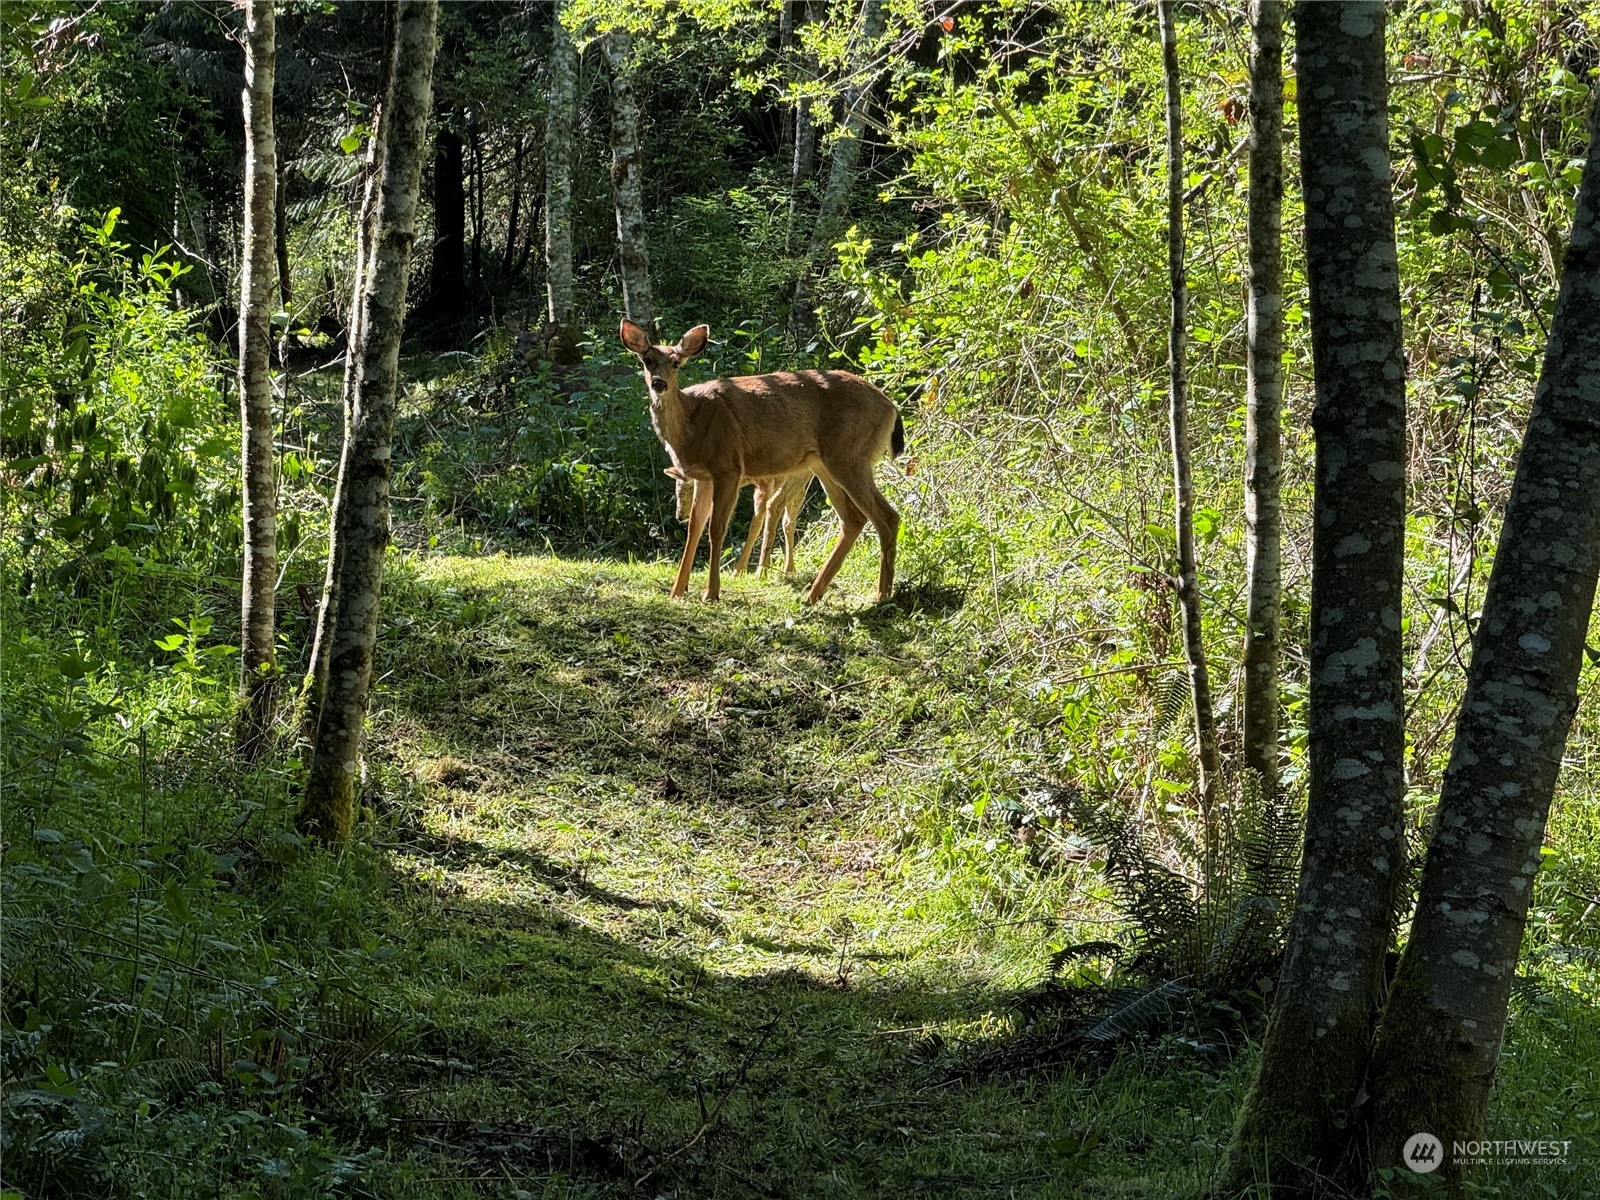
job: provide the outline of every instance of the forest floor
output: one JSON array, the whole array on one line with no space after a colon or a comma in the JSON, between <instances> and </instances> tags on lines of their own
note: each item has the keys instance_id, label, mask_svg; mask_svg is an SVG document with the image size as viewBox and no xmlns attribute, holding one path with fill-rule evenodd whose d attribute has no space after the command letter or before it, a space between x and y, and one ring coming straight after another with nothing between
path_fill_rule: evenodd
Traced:
<instances>
[{"instance_id":1,"label":"forest floor","mask_svg":"<svg viewBox=\"0 0 1600 1200\"><path fill-rule=\"evenodd\" d=\"M667 599L669 568L531 557L431 559L405 580L391 631L375 758L397 780L389 890L376 917L394 954L393 1000L412 1013L408 1052L383 1066L389 1130L441 1165L414 1182L538 1180L551 1195L1168 1197L1199 1194L1224 1152L1251 1056L1216 1064L1177 1037L1127 1051L1117 1060L1023 1078L953 1072L949 1047L991 1045L1017 1028L1016 994L1043 978L1050 946L1105 930L1106 892L1089 868L1037 871L1001 822L964 846L950 824L950 767L984 735L984 651L952 606L871 607L864 602L868 553L819 610L799 606L797 581L730 579L719 606ZM1508 1065L1511 1113L1523 1080L1552 1089L1548 1055L1597 1046L1595 1024L1558 1005L1525 1025ZM1593 1109L1596 1053L1566 1069L1566 1096ZM1541 1173L1554 1194L1582 1195L1579 1172Z\"/></svg>"},{"instance_id":2,"label":"forest floor","mask_svg":"<svg viewBox=\"0 0 1600 1200\"><path fill-rule=\"evenodd\" d=\"M797 604L799 583L733 578L716 607L666 598L667 568L529 558L431 560L406 582L409 628L390 647L378 755L415 787L390 851L395 879L381 918L396 951L396 993L427 1020L407 1070L389 1084L406 1097L394 1118L459 1179L554 1175L550 1193L703 1196L1169 1196L1196 1189L1223 1153L1243 1076L1208 1066L1183 1047L1153 1048L1093 1074L1001 1081L953 1076L941 1046L993 1038L1017 1020L1008 1000L1043 975L1050 941L1073 910L1076 876L997 879L992 867L1022 859L994 846L989 866L929 843L950 740L959 737L975 663L939 616L864 605L862 580L849 579L816 611ZM1106 917L1101 904L1080 898L1078 915Z\"/></svg>"},{"instance_id":3,"label":"forest floor","mask_svg":"<svg viewBox=\"0 0 1600 1200\"><path fill-rule=\"evenodd\" d=\"M7 858L8 1072L31 1083L9 1093L6 1183L32 1196L731 1197L1197 1197L1220 1160L1252 1065L1249 1046L1230 1058L1173 1035L1041 1074L964 1070L1022 1025L1016 998L1044 979L1052 946L1110 933L1116 915L1089 855L1042 860L1007 821L985 773L1003 759L1011 789L1027 778L1027 712L995 646L990 598L907 592L895 606L869 605L870 545L817 609L800 606L797 580L727 578L721 605L667 598L671 565L531 556L398 555L390 561L362 819L354 846L339 856L309 851L286 832L297 771L281 760L242 780L225 751L229 685L193 648L147 677L166 690L161 709L139 709L134 674L104 694L102 753L55 759L25 859ZM1490 1135L1574 1139L1567 1167L1499 1169L1474 1194L1583 1197L1600 1157L1600 1018L1580 990L1535 982L1519 990ZM1569 828L1574 862L1600 845L1592 818ZM139 729L193 728L157 754ZM67 763L99 772L69 781Z\"/></svg>"}]
</instances>

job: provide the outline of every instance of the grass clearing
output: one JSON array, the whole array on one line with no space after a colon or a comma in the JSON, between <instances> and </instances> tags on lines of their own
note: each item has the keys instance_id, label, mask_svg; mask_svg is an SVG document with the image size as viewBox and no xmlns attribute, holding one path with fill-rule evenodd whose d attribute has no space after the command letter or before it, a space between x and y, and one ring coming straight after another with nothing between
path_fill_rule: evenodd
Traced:
<instances>
[{"instance_id":1,"label":"grass clearing","mask_svg":"<svg viewBox=\"0 0 1600 1200\"><path fill-rule=\"evenodd\" d=\"M665 597L672 566L536 556L398 556L391 564L359 845L339 858L295 849L283 836L295 772L270 766L241 782L215 747L227 684L175 667L123 687L183 686L182 705L215 702L142 759L109 717L89 741L119 751L101 784L52 791L26 855L9 854L7 1073L38 1084L9 1094L8 1180L32 1195L267 1196L1196 1197L1220 1160L1250 1069L1249 1052L1219 1063L1174 1037L1047 1078L976 1079L951 1071L963 1047L991 1045L1019 1027L1013 996L1042 977L1050 941L1104 932L1107 891L1089 863L1066 860L1044 870L1006 815L1039 747L1082 731L1041 731L1037 696L1015 685L1026 636L937 593L938 603L864 607L870 553L817 610L797 603L801 580L731 578L717 607ZM1536 1174L1547 1195L1582 1197L1599 1131L1594 973L1552 949L1519 997L1492 1132L1574 1138L1573 1164ZM1566 893L1588 887L1590 824L1558 817L1559 856L1550 876ZM1546 942L1582 941L1585 913L1550 907ZM1520 1194L1533 1168L1506 1167L1482 1180L1482 1195Z\"/></svg>"}]
</instances>

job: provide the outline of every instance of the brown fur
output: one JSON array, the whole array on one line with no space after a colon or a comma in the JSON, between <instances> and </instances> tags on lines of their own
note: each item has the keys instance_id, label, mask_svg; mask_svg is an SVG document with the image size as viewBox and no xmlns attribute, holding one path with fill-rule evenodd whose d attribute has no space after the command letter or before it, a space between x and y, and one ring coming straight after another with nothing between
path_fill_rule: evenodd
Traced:
<instances>
[{"instance_id":1,"label":"brown fur","mask_svg":"<svg viewBox=\"0 0 1600 1200\"><path fill-rule=\"evenodd\" d=\"M644 365L652 423L677 468L698 485L689 520L689 536L671 594L678 597L686 592L696 546L708 523L711 531L711 558L705 599L715 601L720 593L720 560L725 532L742 480L766 480L808 471L819 477L841 521L841 536L805 598L808 604L821 599L868 520L878 529L881 557L877 596L881 602L891 596L899 517L872 480L875 464L890 453L899 421L896 407L873 384L845 371L784 372L717 380L680 389L677 375L682 365L703 350L710 333L706 325L694 327L674 346L653 345L643 327L624 319L621 340Z\"/></svg>"}]
</instances>

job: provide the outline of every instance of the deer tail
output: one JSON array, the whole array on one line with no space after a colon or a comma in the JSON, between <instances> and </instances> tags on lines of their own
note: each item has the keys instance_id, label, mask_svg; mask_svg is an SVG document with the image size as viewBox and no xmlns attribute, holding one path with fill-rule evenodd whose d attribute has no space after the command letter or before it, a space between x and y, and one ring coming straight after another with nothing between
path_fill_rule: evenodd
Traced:
<instances>
[{"instance_id":1,"label":"deer tail","mask_svg":"<svg viewBox=\"0 0 1600 1200\"><path fill-rule=\"evenodd\" d=\"M897 458L904 452L906 445L905 431L901 414L897 411L891 439L891 458Z\"/></svg>"}]
</instances>

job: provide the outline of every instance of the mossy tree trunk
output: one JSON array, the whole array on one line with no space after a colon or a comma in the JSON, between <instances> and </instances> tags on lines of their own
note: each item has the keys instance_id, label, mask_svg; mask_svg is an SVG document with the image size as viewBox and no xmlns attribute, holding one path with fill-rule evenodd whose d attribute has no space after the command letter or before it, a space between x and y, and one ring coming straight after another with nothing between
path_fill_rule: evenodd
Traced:
<instances>
[{"instance_id":1,"label":"mossy tree trunk","mask_svg":"<svg viewBox=\"0 0 1600 1200\"><path fill-rule=\"evenodd\" d=\"M1311 602L1309 799L1301 878L1284 963L1256 1077L1243 1109L1232 1158L1235 1186L1263 1167L1279 1195L1305 1194L1329 1174L1345 1168L1346 1137L1367 1065L1404 864L1404 710L1400 627L1406 455L1405 382L1388 145L1384 6L1374 0L1329 4L1300 2L1295 8L1302 165L1315 389L1316 450Z\"/></svg>"},{"instance_id":2,"label":"mossy tree trunk","mask_svg":"<svg viewBox=\"0 0 1600 1200\"><path fill-rule=\"evenodd\" d=\"M571 38L561 21L565 0L558 0L551 14L551 36L545 141L545 252L548 319L557 327L558 356L563 348L575 345L573 273L572 188L572 150L577 70L577 53Z\"/></svg>"},{"instance_id":3,"label":"mossy tree trunk","mask_svg":"<svg viewBox=\"0 0 1600 1200\"><path fill-rule=\"evenodd\" d=\"M273 0L247 0L245 11L245 81L242 95L245 131L244 217L240 295L239 387L242 439L243 561L241 623L242 661L240 688L242 705L236 728L236 745L241 757L252 762L262 751L275 722L280 678L276 662L276 480L270 352L278 221L277 216L278 168L273 112L276 49Z\"/></svg>"},{"instance_id":4,"label":"mossy tree trunk","mask_svg":"<svg viewBox=\"0 0 1600 1200\"><path fill-rule=\"evenodd\" d=\"M816 276L824 269L844 228L844 220L861 153L867 112L878 72L873 62L885 29L885 0L863 0L856 70L857 81L845 90L843 128L833 145L829 172L806 257L796 281L788 323L790 335L802 346L814 333L813 289Z\"/></svg>"},{"instance_id":5,"label":"mossy tree trunk","mask_svg":"<svg viewBox=\"0 0 1600 1200\"><path fill-rule=\"evenodd\" d=\"M632 66L632 36L620 28L609 33L601 40L611 86L612 114L612 154L611 179L613 184L625 315L655 335L655 324L649 272L638 109Z\"/></svg>"},{"instance_id":6,"label":"mossy tree trunk","mask_svg":"<svg viewBox=\"0 0 1600 1200\"><path fill-rule=\"evenodd\" d=\"M1242 715L1243 762L1269 792L1278 790L1279 694L1278 670L1281 592L1281 528L1280 503L1283 310L1281 275L1282 145L1283 91L1281 41L1283 6L1280 0L1252 0L1252 24L1248 230L1249 256L1245 499L1248 571Z\"/></svg>"},{"instance_id":7,"label":"mossy tree trunk","mask_svg":"<svg viewBox=\"0 0 1600 1200\"><path fill-rule=\"evenodd\" d=\"M1168 252L1170 303L1169 337L1169 419L1175 495L1175 529L1178 564L1177 593L1184 619L1184 642L1195 718L1200 799L1207 826L1207 853L1211 848L1220 774L1220 756L1204 645L1193 521L1194 493L1188 427L1187 324L1187 291L1184 219L1184 170L1181 97L1173 0L1158 0L1158 15L1163 54L1168 158Z\"/></svg>"},{"instance_id":8,"label":"mossy tree trunk","mask_svg":"<svg viewBox=\"0 0 1600 1200\"><path fill-rule=\"evenodd\" d=\"M390 89L395 66L394 8L385 7L384 53L379 99L369 114L370 133L361 178L361 198L356 233L351 299L346 336L345 369L342 384L343 430L340 461L331 511L341 512L350 462L352 420L363 375L367 309L365 297L374 266L384 158L385 99ZM343 545L337 521L329 529L329 546L323 586L307 674L302 687L301 738L308 752L315 741L322 702L326 692L338 587L342 575Z\"/></svg>"},{"instance_id":9,"label":"mossy tree trunk","mask_svg":"<svg viewBox=\"0 0 1600 1200\"><path fill-rule=\"evenodd\" d=\"M342 554L334 594L326 686L320 706L306 789L298 823L302 831L330 844L346 841L353 826L355 791L375 646L383 561L389 538L389 489L399 354L429 112L438 11L438 0L401 0L395 11L393 65L383 110L381 206L363 300L361 372L347 439L339 505L333 517Z\"/></svg>"},{"instance_id":10,"label":"mossy tree trunk","mask_svg":"<svg viewBox=\"0 0 1600 1200\"><path fill-rule=\"evenodd\" d=\"M1577 687L1600 569L1600 141L1600 111L1597 107L1553 322L1483 607L1412 928L1377 1038L1372 1155L1380 1165L1397 1161L1406 1138L1423 1130L1444 1143L1446 1176L1462 1174L1449 1155L1452 1142L1480 1138L1550 805L1577 699Z\"/></svg>"}]
</instances>

